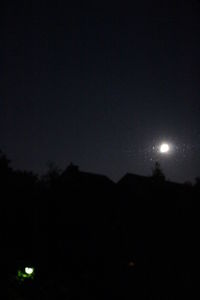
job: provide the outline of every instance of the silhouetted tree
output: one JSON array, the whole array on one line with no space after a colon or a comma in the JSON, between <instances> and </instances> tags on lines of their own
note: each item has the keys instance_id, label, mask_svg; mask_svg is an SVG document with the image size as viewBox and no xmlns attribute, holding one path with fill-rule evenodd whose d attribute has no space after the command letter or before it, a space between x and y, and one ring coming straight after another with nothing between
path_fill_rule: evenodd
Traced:
<instances>
[{"instance_id":1,"label":"silhouetted tree","mask_svg":"<svg viewBox=\"0 0 200 300\"><path fill-rule=\"evenodd\" d=\"M154 179L158 181L165 181L165 176L162 170L161 166L159 162L156 162L154 167L152 171L152 175L153 179Z\"/></svg>"},{"instance_id":2,"label":"silhouetted tree","mask_svg":"<svg viewBox=\"0 0 200 300\"><path fill-rule=\"evenodd\" d=\"M195 180L195 185L194 186L195 190L198 194L199 196L200 190L200 177L196 177Z\"/></svg>"},{"instance_id":3,"label":"silhouetted tree","mask_svg":"<svg viewBox=\"0 0 200 300\"><path fill-rule=\"evenodd\" d=\"M200 177L196 177L195 180L195 186L200 188Z\"/></svg>"},{"instance_id":4,"label":"silhouetted tree","mask_svg":"<svg viewBox=\"0 0 200 300\"><path fill-rule=\"evenodd\" d=\"M38 176L32 172L28 171L22 171L18 170L13 172L13 177L14 185L18 187L19 188L26 190L31 189L29 190L34 189L38 181Z\"/></svg>"},{"instance_id":5,"label":"silhouetted tree","mask_svg":"<svg viewBox=\"0 0 200 300\"><path fill-rule=\"evenodd\" d=\"M79 167L76 165L75 165L71 162L69 166L66 168L65 173L71 175L76 175L79 171Z\"/></svg>"},{"instance_id":6,"label":"silhouetted tree","mask_svg":"<svg viewBox=\"0 0 200 300\"><path fill-rule=\"evenodd\" d=\"M58 179L61 173L61 170L52 162L48 162L47 165L48 169L46 174L42 177L42 181L49 186L55 185L54 184Z\"/></svg>"},{"instance_id":7,"label":"silhouetted tree","mask_svg":"<svg viewBox=\"0 0 200 300\"><path fill-rule=\"evenodd\" d=\"M4 153L0 150L0 171L1 173L5 173L11 171L11 167L8 165L10 165L10 161Z\"/></svg>"}]
</instances>

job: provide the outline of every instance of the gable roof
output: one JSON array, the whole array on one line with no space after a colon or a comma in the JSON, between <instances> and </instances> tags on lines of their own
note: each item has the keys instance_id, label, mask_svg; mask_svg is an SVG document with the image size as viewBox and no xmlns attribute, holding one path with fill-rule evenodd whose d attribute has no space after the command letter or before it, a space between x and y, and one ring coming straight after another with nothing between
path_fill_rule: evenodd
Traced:
<instances>
[{"instance_id":1,"label":"gable roof","mask_svg":"<svg viewBox=\"0 0 200 300\"><path fill-rule=\"evenodd\" d=\"M150 177L139 175L134 174L130 173L128 173L120 179L117 184L120 185L127 185L129 186L131 185L146 184L144 183L148 184L152 183L152 177Z\"/></svg>"},{"instance_id":2,"label":"gable roof","mask_svg":"<svg viewBox=\"0 0 200 300\"><path fill-rule=\"evenodd\" d=\"M111 179L104 175L94 173L86 172L79 171L79 168L77 166L73 166L72 163L61 175L62 181L64 181L72 184L84 186L109 186L114 185L114 183Z\"/></svg>"},{"instance_id":3,"label":"gable roof","mask_svg":"<svg viewBox=\"0 0 200 300\"><path fill-rule=\"evenodd\" d=\"M147 176L138 175L130 173L126 173L118 182L117 185L129 188L138 188L142 187L143 188L157 186L157 182L158 183L153 177ZM162 182L162 187L165 188L175 190L173 189L179 190L183 190L184 186L186 188L182 183L173 182L166 180Z\"/></svg>"}]
</instances>

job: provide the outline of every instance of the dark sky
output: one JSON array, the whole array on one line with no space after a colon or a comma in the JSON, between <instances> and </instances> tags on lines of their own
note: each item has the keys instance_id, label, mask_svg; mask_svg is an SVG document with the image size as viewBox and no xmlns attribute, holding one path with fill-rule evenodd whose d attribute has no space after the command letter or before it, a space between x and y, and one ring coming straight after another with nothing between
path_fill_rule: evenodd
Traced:
<instances>
[{"instance_id":1,"label":"dark sky","mask_svg":"<svg viewBox=\"0 0 200 300\"><path fill-rule=\"evenodd\" d=\"M156 159L160 161L167 178L178 181L193 180L200 172L200 2L196 0L145 0L135 1L131 4L94 1L90 4L86 1L74 2L70 5L68 1L14 1L6 0L1 4L0 15L1 56L0 75L1 84L0 95L0 148L7 154L15 168L44 172L48 161L53 161L63 169L72 161L80 166L81 170L106 174L116 181L127 172L149 175ZM173 153L162 156L152 149L165 140L173 145Z\"/></svg>"}]
</instances>

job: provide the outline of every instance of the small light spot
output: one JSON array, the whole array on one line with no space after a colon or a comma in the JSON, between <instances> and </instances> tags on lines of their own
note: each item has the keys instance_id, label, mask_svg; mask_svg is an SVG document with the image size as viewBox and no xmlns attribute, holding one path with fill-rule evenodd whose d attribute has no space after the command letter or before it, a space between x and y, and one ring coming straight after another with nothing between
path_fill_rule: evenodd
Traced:
<instances>
[{"instance_id":1,"label":"small light spot","mask_svg":"<svg viewBox=\"0 0 200 300\"><path fill-rule=\"evenodd\" d=\"M130 261L128 264L128 266L132 268L135 267L135 262L134 261Z\"/></svg>"},{"instance_id":2,"label":"small light spot","mask_svg":"<svg viewBox=\"0 0 200 300\"><path fill-rule=\"evenodd\" d=\"M33 274L34 273L34 269L30 267L26 267L25 269L25 273L29 275Z\"/></svg>"}]
</instances>

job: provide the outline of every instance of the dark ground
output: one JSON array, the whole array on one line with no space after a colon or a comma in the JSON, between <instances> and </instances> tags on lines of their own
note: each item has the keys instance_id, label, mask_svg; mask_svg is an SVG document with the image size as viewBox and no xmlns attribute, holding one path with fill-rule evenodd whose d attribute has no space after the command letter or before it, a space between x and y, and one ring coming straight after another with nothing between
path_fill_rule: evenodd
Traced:
<instances>
[{"instance_id":1,"label":"dark ground","mask_svg":"<svg viewBox=\"0 0 200 300\"><path fill-rule=\"evenodd\" d=\"M81 172L75 167L71 166L64 172L60 174L52 170L44 178L39 179L31 173L14 171L5 164L5 158L1 157L0 175L1 189L1 272L2 291L8 299L155 299L194 299L194 275L197 264L197 248L198 208L197 203L200 193L199 183L194 186L187 184L183 185L167 182L163 177L142 177L128 174L117 184L102 176ZM20 282L16 277L18 271L26 266L35 266L35 278Z\"/></svg>"}]
</instances>

